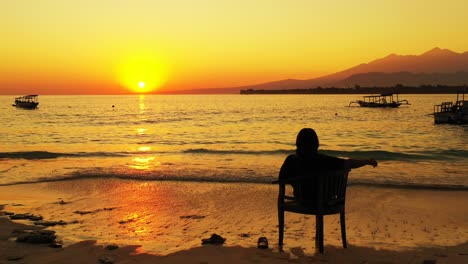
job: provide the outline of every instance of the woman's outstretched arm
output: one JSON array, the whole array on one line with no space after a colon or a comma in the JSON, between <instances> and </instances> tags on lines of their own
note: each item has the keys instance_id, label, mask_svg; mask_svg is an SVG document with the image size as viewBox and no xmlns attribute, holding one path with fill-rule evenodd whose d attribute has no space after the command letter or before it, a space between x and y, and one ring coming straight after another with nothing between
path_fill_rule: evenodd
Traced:
<instances>
[{"instance_id":1,"label":"woman's outstretched arm","mask_svg":"<svg viewBox=\"0 0 468 264\"><path fill-rule=\"evenodd\" d=\"M353 169L362 167L368 165L375 167L378 166L378 162L374 159L346 159L345 162L345 167L349 169Z\"/></svg>"}]
</instances>

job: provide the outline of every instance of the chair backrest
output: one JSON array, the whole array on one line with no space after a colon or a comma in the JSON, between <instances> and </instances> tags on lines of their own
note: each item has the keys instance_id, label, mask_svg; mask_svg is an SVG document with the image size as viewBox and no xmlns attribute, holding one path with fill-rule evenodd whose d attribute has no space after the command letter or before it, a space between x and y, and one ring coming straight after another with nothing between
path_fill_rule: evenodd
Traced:
<instances>
[{"instance_id":1,"label":"chair backrest","mask_svg":"<svg viewBox=\"0 0 468 264\"><path fill-rule=\"evenodd\" d=\"M324 172L319 174L317 190L318 194L317 202L318 210L322 210L326 213L336 207L341 207L345 205L346 192L348 175L348 171L340 170L336 171L330 171Z\"/></svg>"},{"instance_id":2,"label":"chair backrest","mask_svg":"<svg viewBox=\"0 0 468 264\"><path fill-rule=\"evenodd\" d=\"M345 206L346 190L347 187L348 171L344 170L330 170L328 171L324 171L318 172L311 177L299 177L292 183L296 185L296 188L298 197L295 200L301 204L308 205L314 207L314 211L321 214L331 214L336 213ZM314 191L313 200L300 199L301 195L301 190L300 186L306 184L311 184L311 180L313 180Z\"/></svg>"}]
</instances>

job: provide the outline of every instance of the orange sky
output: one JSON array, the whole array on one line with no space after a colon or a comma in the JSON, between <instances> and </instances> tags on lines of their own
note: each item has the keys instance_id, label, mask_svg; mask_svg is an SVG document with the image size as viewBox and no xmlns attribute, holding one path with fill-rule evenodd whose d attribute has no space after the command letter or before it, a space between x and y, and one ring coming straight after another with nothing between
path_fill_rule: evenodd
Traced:
<instances>
[{"instance_id":1,"label":"orange sky","mask_svg":"<svg viewBox=\"0 0 468 264\"><path fill-rule=\"evenodd\" d=\"M240 86L290 78L307 79L335 72L394 53L401 54L420 54L435 47L447 48L457 52L465 52L468 46L466 0L433 1L429 0L358 1L280 0L195 1L121 0L42 0L38 1L16 0L2 2L0 12L0 94L111 94Z\"/></svg>"}]
</instances>

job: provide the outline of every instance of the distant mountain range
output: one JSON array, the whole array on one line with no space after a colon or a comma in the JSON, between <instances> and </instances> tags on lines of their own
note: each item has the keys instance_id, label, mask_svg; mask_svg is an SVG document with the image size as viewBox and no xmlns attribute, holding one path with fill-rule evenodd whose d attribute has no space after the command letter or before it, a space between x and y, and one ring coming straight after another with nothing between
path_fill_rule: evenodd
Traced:
<instances>
[{"instance_id":1,"label":"distant mountain range","mask_svg":"<svg viewBox=\"0 0 468 264\"><path fill-rule=\"evenodd\" d=\"M240 90L249 89L259 90L260 89L270 90L301 89L321 87L325 88L330 87L353 87L357 86L368 87L376 86L379 87L385 87L394 86L398 84L410 86L431 85L463 85L468 84L468 52L461 53L457 53L447 49L435 48L420 55L400 55L392 54L368 63L361 64L343 71L317 78L304 80L291 79L283 80L260 84L239 87L227 88L194 89L194 90L179 91L176 93L239 93Z\"/></svg>"}]
</instances>

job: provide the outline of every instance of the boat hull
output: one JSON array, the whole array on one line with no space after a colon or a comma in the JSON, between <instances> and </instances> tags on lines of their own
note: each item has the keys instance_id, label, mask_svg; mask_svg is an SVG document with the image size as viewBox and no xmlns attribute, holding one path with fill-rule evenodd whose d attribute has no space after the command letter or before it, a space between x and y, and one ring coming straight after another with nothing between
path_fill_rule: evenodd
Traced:
<instances>
[{"instance_id":1,"label":"boat hull","mask_svg":"<svg viewBox=\"0 0 468 264\"><path fill-rule=\"evenodd\" d=\"M21 108L28 109L33 109L37 108L37 107L39 103L37 102L20 102L16 101L14 106Z\"/></svg>"},{"instance_id":2,"label":"boat hull","mask_svg":"<svg viewBox=\"0 0 468 264\"><path fill-rule=\"evenodd\" d=\"M458 124L456 125L464 124L468 124L468 115L461 115L457 113L449 113L445 112L447 113L435 113L434 116L434 123L437 124Z\"/></svg>"},{"instance_id":3,"label":"boat hull","mask_svg":"<svg viewBox=\"0 0 468 264\"><path fill-rule=\"evenodd\" d=\"M358 101L358 104L362 107L382 108L386 107L395 108L399 107L402 104L400 103L393 102L391 103L378 103L370 102Z\"/></svg>"}]
</instances>

